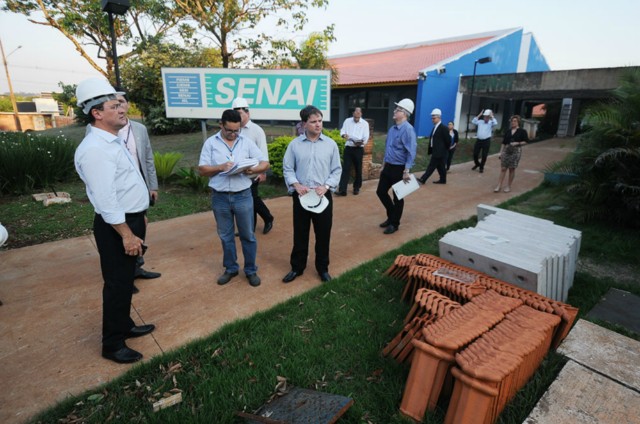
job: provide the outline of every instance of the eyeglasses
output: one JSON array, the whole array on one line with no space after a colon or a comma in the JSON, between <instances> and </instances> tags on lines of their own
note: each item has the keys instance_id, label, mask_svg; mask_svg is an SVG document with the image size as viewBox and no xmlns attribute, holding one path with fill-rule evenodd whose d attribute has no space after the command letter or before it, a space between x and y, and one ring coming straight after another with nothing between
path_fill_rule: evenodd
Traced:
<instances>
[{"instance_id":1,"label":"eyeglasses","mask_svg":"<svg viewBox=\"0 0 640 424\"><path fill-rule=\"evenodd\" d=\"M116 110L120 109L123 105L120 103L114 103L116 104L109 105L107 108L107 109L112 110Z\"/></svg>"},{"instance_id":2,"label":"eyeglasses","mask_svg":"<svg viewBox=\"0 0 640 424\"><path fill-rule=\"evenodd\" d=\"M233 130L226 128L223 124L222 128L225 132L233 134L240 134L241 130L240 128L236 130Z\"/></svg>"}]
</instances>

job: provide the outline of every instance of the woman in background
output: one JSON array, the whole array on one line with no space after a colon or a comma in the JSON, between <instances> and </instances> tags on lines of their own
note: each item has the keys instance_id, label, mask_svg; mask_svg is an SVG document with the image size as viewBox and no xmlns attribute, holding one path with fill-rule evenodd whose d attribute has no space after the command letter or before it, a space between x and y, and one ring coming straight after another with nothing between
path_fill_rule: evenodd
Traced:
<instances>
[{"instance_id":1,"label":"woman in background","mask_svg":"<svg viewBox=\"0 0 640 424\"><path fill-rule=\"evenodd\" d=\"M528 137L527 133L524 129L520 128L521 120L520 116L515 115L510 118L510 128L506 133L503 140L499 156L501 163L501 171L498 184L493 192L499 192L503 184L506 174L508 168L509 172L509 178L508 183L504 189L505 193L510 192L512 183L515 176L515 169L517 168L521 155L521 146L525 145L528 141Z\"/></svg>"},{"instance_id":2,"label":"woman in background","mask_svg":"<svg viewBox=\"0 0 640 424\"><path fill-rule=\"evenodd\" d=\"M454 129L454 123L450 121L448 124L449 135L451 139L451 142L448 154L446 169L448 172L451 165L452 159L456 149L459 138L458 131Z\"/></svg>"}]
</instances>

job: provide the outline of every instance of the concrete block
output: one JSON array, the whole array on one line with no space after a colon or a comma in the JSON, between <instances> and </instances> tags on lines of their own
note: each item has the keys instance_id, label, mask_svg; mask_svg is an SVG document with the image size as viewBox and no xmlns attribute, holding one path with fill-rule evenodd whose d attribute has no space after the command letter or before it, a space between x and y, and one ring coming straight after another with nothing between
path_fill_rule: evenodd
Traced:
<instances>
[{"instance_id":1,"label":"concrete block","mask_svg":"<svg viewBox=\"0 0 640 424\"><path fill-rule=\"evenodd\" d=\"M567 337L559 347L557 351L575 361L591 369L640 392L640 342L624 336L587 321L581 319L576 324ZM635 416L640 420L640 414Z\"/></svg>"},{"instance_id":2,"label":"concrete block","mask_svg":"<svg viewBox=\"0 0 640 424\"><path fill-rule=\"evenodd\" d=\"M640 424L640 394L624 386L573 361L569 361L563 368L558 377L550 387L524 422L524 424L573 424L577 423L590 424Z\"/></svg>"}]
</instances>

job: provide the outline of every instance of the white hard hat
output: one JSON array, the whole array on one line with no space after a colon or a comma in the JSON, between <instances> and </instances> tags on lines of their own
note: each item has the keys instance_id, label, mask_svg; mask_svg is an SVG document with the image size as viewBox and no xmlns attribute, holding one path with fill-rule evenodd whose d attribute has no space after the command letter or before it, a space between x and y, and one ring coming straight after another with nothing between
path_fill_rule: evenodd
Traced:
<instances>
[{"instance_id":1,"label":"white hard hat","mask_svg":"<svg viewBox=\"0 0 640 424\"><path fill-rule=\"evenodd\" d=\"M241 97L237 97L239 98L235 98L232 103L232 109L243 108L249 108L249 106L247 100Z\"/></svg>"},{"instance_id":2,"label":"white hard hat","mask_svg":"<svg viewBox=\"0 0 640 424\"><path fill-rule=\"evenodd\" d=\"M411 114L413 113L414 109L414 103L411 99L406 98L394 104L400 107L405 110Z\"/></svg>"},{"instance_id":3,"label":"white hard hat","mask_svg":"<svg viewBox=\"0 0 640 424\"><path fill-rule=\"evenodd\" d=\"M320 196L313 190L309 190L307 193L299 198L301 206L308 211L316 213L320 213L325 210L329 203L328 199L324 196Z\"/></svg>"},{"instance_id":4,"label":"white hard hat","mask_svg":"<svg viewBox=\"0 0 640 424\"><path fill-rule=\"evenodd\" d=\"M107 80L103 78L89 78L79 83L76 90L77 105L82 108L84 113L88 114L92 107L96 106L109 100L115 100L117 94L115 90Z\"/></svg>"},{"instance_id":5,"label":"white hard hat","mask_svg":"<svg viewBox=\"0 0 640 424\"><path fill-rule=\"evenodd\" d=\"M8 238L8 232L4 226L0 224L0 246L3 246L7 240Z\"/></svg>"},{"instance_id":6,"label":"white hard hat","mask_svg":"<svg viewBox=\"0 0 640 424\"><path fill-rule=\"evenodd\" d=\"M438 108L436 108L432 110L431 114L432 116L434 115L441 116L442 114L441 110Z\"/></svg>"},{"instance_id":7,"label":"white hard hat","mask_svg":"<svg viewBox=\"0 0 640 424\"><path fill-rule=\"evenodd\" d=\"M483 116L490 116L492 113L491 109L485 109L484 113L483 111Z\"/></svg>"}]
</instances>

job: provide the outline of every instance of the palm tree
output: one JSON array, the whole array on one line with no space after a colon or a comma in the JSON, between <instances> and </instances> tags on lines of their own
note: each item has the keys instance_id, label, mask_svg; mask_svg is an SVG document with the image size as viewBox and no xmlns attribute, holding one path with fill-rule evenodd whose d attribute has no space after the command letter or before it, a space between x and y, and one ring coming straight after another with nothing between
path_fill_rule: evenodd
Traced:
<instances>
[{"instance_id":1,"label":"palm tree","mask_svg":"<svg viewBox=\"0 0 640 424\"><path fill-rule=\"evenodd\" d=\"M603 220L633 227L640 227L640 68L629 68L621 77L620 86L612 92L612 98L588 110L584 123L591 127L581 138L578 148L569 165L571 171L579 176L568 188L578 201L574 205L575 217L583 221L594 219Z\"/></svg>"}]
</instances>

